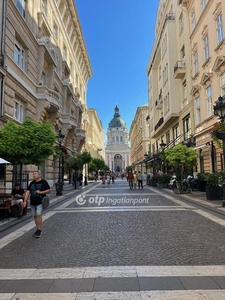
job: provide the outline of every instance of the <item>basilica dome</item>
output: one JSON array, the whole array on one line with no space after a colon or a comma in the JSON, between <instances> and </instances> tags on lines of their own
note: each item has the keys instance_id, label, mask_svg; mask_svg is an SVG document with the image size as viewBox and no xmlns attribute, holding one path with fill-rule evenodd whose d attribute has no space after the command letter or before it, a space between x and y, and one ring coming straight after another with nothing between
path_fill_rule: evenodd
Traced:
<instances>
[{"instance_id":1,"label":"basilica dome","mask_svg":"<svg viewBox=\"0 0 225 300\"><path fill-rule=\"evenodd\" d=\"M109 128L116 127L125 127L126 125L124 121L120 116L119 111L119 107L118 109L117 104L115 108L114 118L110 121L109 126Z\"/></svg>"}]
</instances>

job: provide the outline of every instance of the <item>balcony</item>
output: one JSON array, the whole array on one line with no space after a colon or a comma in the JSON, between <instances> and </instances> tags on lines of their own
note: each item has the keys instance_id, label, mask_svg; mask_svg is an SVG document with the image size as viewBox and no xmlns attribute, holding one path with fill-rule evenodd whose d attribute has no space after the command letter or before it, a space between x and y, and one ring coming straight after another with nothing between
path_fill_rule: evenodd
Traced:
<instances>
[{"instance_id":1,"label":"balcony","mask_svg":"<svg viewBox=\"0 0 225 300\"><path fill-rule=\"evenodd\" d=\"M174 67L174 78L177 79L181 79L185 76L186 72L186 65L184 60L179 60L181 61L177 61Z\"/></svg>"},{"instance_id":2,"label":"balcony","mask_svg":"<svg viewBox=\"0 0 225 300\"><path fill-rule=\"evenodd\" d=\"M162 100L157 99L155 102L155 109L158 110L162 110L163 106L163 100L161 99Z\"/></svg>"},{"instance_id":3,"label":"balcony","mask_svg":"<svg viewBox=\"0 0 225 300\"><path fill-rule=\"evenodd\" d=\"M60 101L60 97L58 93L56 91L49 89L45 86L37 86L37 99L40 100L47 100L48 102L48 106L47 111L51 113L57 112L59 109Z\"/></svg>"},{"instance_id":4,"label":"balcony","mask_svg":"<svg viewBox=\"0 0 225 300\"><path fill-rule=\"evenodd\" d=\"M191 0L179 0L179 5L181 5L185 7L187 7L187 6L190 1Z\"/></svg>"},{"instance_id":5,"label":"balcony","mask_svg":"<svg viewBox=\"0 0 225 300\"><path fill-rule=\"evenodd\" d=\"M75 129L77 126L77 122L76 117L69 114L64 113L63 115L62 113L62 121L63 125L65 128L65 130L69 129L69 130L71 129Z\"/></svg>"},{"instance_id":6,"label":"balcony","mask_svg":"<svg viewBox=\"0 0 225 300\"><path fill-rule=\"evenodd\" d=\"M80 128L76 128L76 134L77 138L78 136L82 138L86 138L86 131Z\"/></svg>"},{"instance_id":7,"label":"balcony","mask_svg":"<svg viewBox=\"0 0 225 300\"><path fill-rule=\"evenodd\" d=\"M164 117L161 117L158 122L155 126L155 132L164 122Z\"/></svg>"}]
</instances>

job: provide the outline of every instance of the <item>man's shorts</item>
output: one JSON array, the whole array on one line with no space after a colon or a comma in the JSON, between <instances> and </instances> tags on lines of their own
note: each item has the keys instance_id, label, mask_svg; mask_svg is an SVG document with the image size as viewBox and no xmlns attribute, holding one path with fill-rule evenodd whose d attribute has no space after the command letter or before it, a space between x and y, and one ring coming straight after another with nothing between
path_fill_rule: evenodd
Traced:
<instances>
[{"instance_id":1,"label":"man's shorts","mask_svg":"<svg viewBox=\"0 0 225 300\"><path fill-rule=\"evenodd\" d=\"M23 203L23 199L14 199L12 200L11 201L11 205L19 205L22 201Z\"/></svg>"},{"instance_id":2,"label":"man's shorts","mask_svg":"<svg viewBox=\"0 0 225 300\"><path fill-rule=\"evenodd\" d=\"M43 208L42 204L38 204L40 205L31 205L31 209L33 217L37 216L38 215L42 215Z\"/></svg>"}]
</instances>

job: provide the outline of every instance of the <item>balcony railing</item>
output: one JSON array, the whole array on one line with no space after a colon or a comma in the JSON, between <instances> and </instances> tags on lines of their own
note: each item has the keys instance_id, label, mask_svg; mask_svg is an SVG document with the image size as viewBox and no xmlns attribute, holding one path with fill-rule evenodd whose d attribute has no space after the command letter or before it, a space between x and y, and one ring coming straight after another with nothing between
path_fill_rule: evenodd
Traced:
<instances>
[{"instance_id":1,"label":"balcony railing","mask_svg":"<svg viewBox=\"0 0 225 300\"><path fill-rule=\"evenodd\" d=\"M183 78L186 72L186 67L185 60L179 60L181 61L177 61L174 67L174 75L175 79L179 79Z\"/></svg>"},{"instance_id":2,"label":"balcony railing","mask_svg":"<svg viewBox=\"0 0 225 300\"><path fill-rule=\"evenodd\" d=\"M164 123L164 119L165 118L161 117L158 122L155 126L155 131Z\"/></svg>"}]
</instances>

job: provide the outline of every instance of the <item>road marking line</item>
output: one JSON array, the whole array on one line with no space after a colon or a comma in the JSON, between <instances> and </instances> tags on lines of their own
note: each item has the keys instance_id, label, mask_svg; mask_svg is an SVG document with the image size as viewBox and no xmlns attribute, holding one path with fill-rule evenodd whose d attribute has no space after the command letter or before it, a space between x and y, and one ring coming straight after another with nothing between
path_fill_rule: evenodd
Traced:
<instances>
[{"instance_id":1,"label":"road marking line","mask_svg":"<svg viewBox=\"0 0 225 300\"><path fill-rule=\"evenodd\" d=\"M200 209L196 209L198 210L193 211L208 219L219 224L220 225L225 227L225 220L224 220L209 213L201 210Z\"/></svg>"},{"instance_id":2,"label":"road marking line","mask_svg":"<svg viewBox=\"0 0 225 300\"><path fill-rule=\"evenodd\" d=\"M176 276L178 277L187 276L191 277L214 276L225 276L225 265L209 265L207 266L117 266L95 267L56 268L44 269L0 269L0 280L28 279L69 279L74 278L79 279L86 278L97 278L101 277L106 278L112 278L117 277L121 278L126 277L172 277Z\"/></svg>"}]
</instances>

